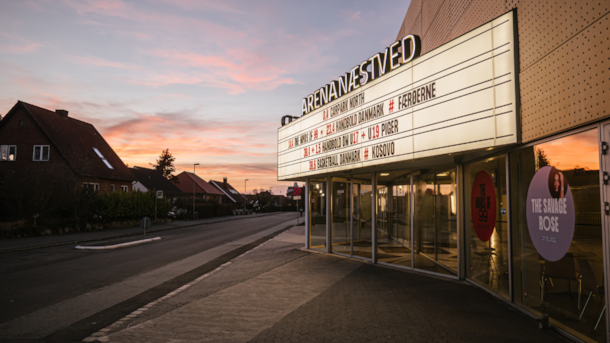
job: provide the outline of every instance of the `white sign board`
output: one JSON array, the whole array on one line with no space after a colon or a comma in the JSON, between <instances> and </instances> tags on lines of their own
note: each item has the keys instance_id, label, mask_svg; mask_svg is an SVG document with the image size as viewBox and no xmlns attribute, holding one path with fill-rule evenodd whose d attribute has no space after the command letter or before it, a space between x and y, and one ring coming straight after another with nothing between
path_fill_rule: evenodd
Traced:
<instances>
[{"instance_id":1,"label":"white sign board","mask_svg":"<svg viewBox=\"0 0 610 343\"><path fill-rule=\"evenodd\" d=\"M161 190L157 191L156 192L156 198L158 199L162 199L163 197L163 191Z\"/></svg>"},{"instance_id":2,"label":"white sign board","mask_svg":"<svg viewBox=\"0 0 610 343\"><path fill-rule=\"evenodd\" d=\"M301 200L301 196L293 196L293 200Z\"/></svg>"},{"instance_id":3,"label":"white sign board","mask_svg":"<svg viewBox=\"0 0 610 343\"><path fill-rule=\"evenodd\" d=\"M513 11L498 18L413 60L343 96L280 128L278 134L278 180L290 180L319 174L384 164L452 153L499 146L518 142L516 99L515 44Z\"/></svg>"}]
</instances>

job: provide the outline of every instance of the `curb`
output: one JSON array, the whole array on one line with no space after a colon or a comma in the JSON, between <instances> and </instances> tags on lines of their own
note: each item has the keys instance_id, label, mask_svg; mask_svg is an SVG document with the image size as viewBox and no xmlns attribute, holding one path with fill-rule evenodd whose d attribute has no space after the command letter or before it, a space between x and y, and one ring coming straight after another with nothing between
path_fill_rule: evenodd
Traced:
<instances>
[{"instance_id":1,"label":"curb","mask_svg":"<svg viewBox=\"0 0 610 343\"><path fill-rule=\"evenodd\" d=\"M143 232L138 232L136 233L132 233L113 236L105 237L94 239L90 239L70 241L61 242L50 244L20 248L8 250L0 251L0 254L10 253L31 250L52 247L64 245L68 245L81 243L88 242L93 242L101 240L118 238L141 235ZM250 218L251 217L239 216L236 218L230 218L230 219L207 223L192 224L168 228L153 230L148 230L147 233L152 233L165 231L190 227L202 225L207 225ZM278 214L274 212L269 214L262 215L257 217L263 217ZM280 215L284 212L279 212Z\"/></svg>"},{"instance_id":2,"label":"curb","mask_svg":"<svg viewBox=\"0 0 610 343\"><path fill-rule=\"evenodd\" d=\"M75 249L90 250L100 250L113 249L130 246L136 245L148 242L159 240L161 239L160 237L156 237L154 238L146 239L129 242L111 245L103 246L83 246L79 245L75 247Z\"/></svg>"}]
</instances>

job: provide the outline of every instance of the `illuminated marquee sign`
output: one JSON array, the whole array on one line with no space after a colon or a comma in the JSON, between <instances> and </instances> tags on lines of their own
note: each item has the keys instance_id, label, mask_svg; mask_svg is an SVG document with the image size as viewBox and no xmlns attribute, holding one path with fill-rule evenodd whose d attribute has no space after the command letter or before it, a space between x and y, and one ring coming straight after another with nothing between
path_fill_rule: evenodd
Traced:
<instances>
[{"instance_id":1,"label":"illuminated marquee sign","mask_svg":"<svg viewBox=\"0 0 610 343\"><path fill-rule=\"evenodd\" d=\"M419 57L419 38L410 35L393 44L344 75L337 81L331 82L303 99L302 108L304 116L280 128L278 132L278 180L292 180L337 171L356 170L360 168L459 152L494 147L518 142L515 58L516 54L514 13L510 12ZM400 47L405 47L406 57L400 64Z\"/></svg>"}]
</instances>

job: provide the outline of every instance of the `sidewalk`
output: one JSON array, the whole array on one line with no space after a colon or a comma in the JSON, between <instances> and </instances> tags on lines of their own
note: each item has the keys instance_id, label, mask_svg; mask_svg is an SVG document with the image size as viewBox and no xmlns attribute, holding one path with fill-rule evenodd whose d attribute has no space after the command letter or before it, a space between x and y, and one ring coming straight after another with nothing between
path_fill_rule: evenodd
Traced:
<instances>
[{"instance_id":1,"label":"sidewalk","mask_svg":"<svg viewBox=\"0 0 610 343\"><path fill-rule=\"evenodd\" d=\"M303 250L303 227L295 227L217 269L149 304L84 340L108 342L376 342L559 342L567 341L552 331L537 329L537 324L494 299L488 294L465 283L396 270L336 256Z\"/></svg>"},{"instance_id":2,"label":"sidewalk","mask_svg":"<svg viewBox=\"0 0 610 343\"><path fill-rule=\"evenodd\" d=\"M44 246L49 246L67 244L73 244L81 242L94 241L127 236L142 234L143 230L139 227L133 227L129 228L116 228L94 231L75 232L66 234L57 234L45 236L40 236L12 239L6 239L0 240L0 254L15 250L29 249ZM147 234L162 231L187 227L244 219L287 213L288 212L274 212L270 213L265 213L248 215L234 216L217 217L195 220L176 220L166 223L154 225L147 230Z\"/></svg>"}]
</instances>

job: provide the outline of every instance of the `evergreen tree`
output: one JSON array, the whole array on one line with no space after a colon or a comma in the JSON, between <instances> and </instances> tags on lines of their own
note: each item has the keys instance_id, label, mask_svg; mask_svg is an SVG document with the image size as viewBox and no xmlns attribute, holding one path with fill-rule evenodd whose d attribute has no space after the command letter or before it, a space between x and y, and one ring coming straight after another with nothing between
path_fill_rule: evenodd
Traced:
<instances>
[{"instance_id":1,"label":"evergreen tree","mask_svg":"<svg viewBox=\"0 0 610 343\"><path fill-rule=\"evenodd\" d=\"M151 164L154 168L170 181L178 182L177 176L173 175L175 171L174 163L175 159L168 149L162 150L162 152L156 162L156 164Z\"/></svg>"},{"instance_id":2,"label":"evergreen tree","mask_svg":"<svg viewBox=\"0 0 610 343\"><path fill-rule=\"evenodd\" d=\"M545 166L550 166L551 164L551 162L547 155L545 151L541 149L537 149L537 153L538 161L537 159L538 169L539 169Z\"/></svg>"}]
</instances>

